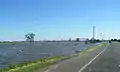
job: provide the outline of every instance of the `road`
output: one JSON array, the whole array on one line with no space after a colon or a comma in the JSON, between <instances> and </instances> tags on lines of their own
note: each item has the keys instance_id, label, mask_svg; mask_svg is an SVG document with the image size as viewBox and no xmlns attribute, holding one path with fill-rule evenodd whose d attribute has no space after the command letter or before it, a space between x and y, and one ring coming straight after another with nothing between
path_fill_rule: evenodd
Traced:
<instances>
[{"instance_id":1,"label":"road","mask_svg":"<svg viewBox=\"0 0 120 72\"><path fill-rule=\"evenodd\" d=\"M104 52L103 55L102 53L100 57L99 57L92 63L84 70L82 71L85 72L89 72L87 71L92 72L120 72L120 43L116 43L118 42L114 43L116 42L112 43L111 43Z\"/></svg>"},{"instance_id":2,"label":"road","mask_svg":"<svg viewBox=\"0 0 120 72\"><path fill-rule=\"evenodd\" d=\"M108 43L107 43L99 48L95 50L79 56L77 57L76 57L63 61L50 66L36 71L34 72L120 72L120 43L115 42L110 44Z\"/></svg>"}]
</instances>

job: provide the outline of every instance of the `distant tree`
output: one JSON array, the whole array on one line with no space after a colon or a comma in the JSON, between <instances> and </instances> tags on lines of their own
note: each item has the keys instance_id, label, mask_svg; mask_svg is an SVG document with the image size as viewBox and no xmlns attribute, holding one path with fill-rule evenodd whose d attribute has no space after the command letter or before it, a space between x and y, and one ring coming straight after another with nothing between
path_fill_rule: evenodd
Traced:
<instances>
[{"instance_id":1,"label":"distant tree","mask_svg":"<svg viewBox=\"0 0 120 72\"><path fill-rule=\"evenodd\" d=\"M71 41L71 39L70 37L68 41Z\"/></svg>"},{"instance_id":2,"label":"distant tree","mask_svg":"<svg viewBox=\"0 0 120 72\"><path fill-rule=\"evenodd\" d=\"M98 39L96 39L95 42L100 42L100 40Z\"/></svg>"},{"instance_id":3,"label":"distant tree","mask_svg":"<svg viewBox=\"0 0 120 72\"><path fill-rule=\"evenodd\" d=\"M120 39L118 39L118 42L120 42Z\"/></svg>"},{"instance_id":4,"label":"distant tree","mask_svg":"<svg viewBox=\"0 0 120 72\"><path fill-rule=\"evenodd\" d=\"M111 41L114 41L114 39L111 39Z\"/></svg>"},{"instance_id":5,"label":"distant tree","mask_svg":"<svg viewBox=\"0 0 120 72\"><path fill-rule=\"evenodd\" d=\"M31 42L29 43L34 42L34 38L35 34L33 33L29 33L25 35L26 39L26 41Z\"/></svg>"},{"instance_id":6,"label":"distant tree","mask_svg":"<svg viewBox=\"0 0 120 72\"><path fill-rule=\"evenodd\" d=\"M81 40L78 38L76 38L77 43L79 41Z\"/></svg>"},{"instance_id":7,"label":"distant tree","mask_svg":"<svg viewBox=\"0 0 120 72\"><path fill-rule=\"evenodd\" d=\"M88 37L86 40L87 41L89 41Z\"/></svg>"},{"instance_id":8,"label":"distant tree","mask_svg":"<svg viewBox=\"0 0 120 72\"><path fill-rule=\"evenodd\" d=\"M114 41L117 41L117 39L114 39Z\"/></svg>"},{"instance_id":9,"label":"distant tree","mask_svg":"<svg viewBox=\"0 0 120 72\"><path fill-rule=\"evenodd\" d=\"M117 41L117 39L111 39L111 41Z\"/></svg>"},{"instance_id":10,"label":"distant tree","mask_svg":"<svg viewBox=\"0 0 120 72\"><path fill-rule=\"evenodd\" d=\"M89 40L90 39L86 39L85 42L85 44L88 44Z\"/></svg>"}]
</instances>

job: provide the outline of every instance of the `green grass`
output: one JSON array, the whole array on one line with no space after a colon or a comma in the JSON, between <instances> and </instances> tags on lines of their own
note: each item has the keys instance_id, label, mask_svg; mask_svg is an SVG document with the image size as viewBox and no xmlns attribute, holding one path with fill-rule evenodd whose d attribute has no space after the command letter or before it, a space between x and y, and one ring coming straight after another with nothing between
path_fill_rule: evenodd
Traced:
<instances>
[{"instance_id":1,"label":"green grass","mask_svg":"<svg viewBox=\"0 0 120 72\"><path fill-rule=\"evenodd\" d=\"M79 53L80 54L86 54L84 53L92 51L104 45L104 43L103 43L101 44L100 44L96 46L91 47Z\"/></svg>"},{"instance_id":2,"label":"green grass","mask_svg":"<svg viewBox=\"0 0 120 72\"><path fill-rule=\"evenodd\" d=\"M59 61L60 60L69 59L67 58L75 57L75 55L71 55L67 56L60 56L49 58L45 58L34 61L29 61L21 63L11 65L10 64L8 68L4 68L0 69L0 72L32 72L43 67L45 67L54 63L55 62ZM84 53L92 51L103 45L104 44L100 44L100 45L88 48L88 49L81 52L78 54L84 54Z\"/></svg>"},{"instance_id":3,"label":"green grass","mask_svg":"<svg viewBox=\"0 0 120 72\"><path fill-rule=\"evenodd\" d=\"M16 44L21 42L0 42L0 44Z\"/></svg>"},{"instance_id":4,"label":"green grass","mask_svg":"<svg viewBox=\"0 0 120 72\"><path fill-rule=\"evenodd\" d=\"M58 56L56 57L49 58L45 58L35 61L29 61L21 63L11 65L10 64L8 68L4 68L0 69L0 72L31 72L35 71L35 70L49 65L59 60L67 59L68 58L73 57L71 56Z\"/></svg>"}]
</instances>

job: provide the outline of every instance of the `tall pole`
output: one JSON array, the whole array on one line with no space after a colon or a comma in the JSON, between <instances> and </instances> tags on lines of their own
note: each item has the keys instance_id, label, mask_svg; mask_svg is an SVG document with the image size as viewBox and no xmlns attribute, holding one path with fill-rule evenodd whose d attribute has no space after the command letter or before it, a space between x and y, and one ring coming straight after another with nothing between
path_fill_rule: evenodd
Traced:
<instances>
[{"instance_id":1,"label":"tall pole","mask_svg":"<svg viewBox=\"0 0 120 72\"><path fill-rule=\"evenodd\" d=\"M93 41L95 38L95 26L93 26Z\"/></svg>"}]
</instances>

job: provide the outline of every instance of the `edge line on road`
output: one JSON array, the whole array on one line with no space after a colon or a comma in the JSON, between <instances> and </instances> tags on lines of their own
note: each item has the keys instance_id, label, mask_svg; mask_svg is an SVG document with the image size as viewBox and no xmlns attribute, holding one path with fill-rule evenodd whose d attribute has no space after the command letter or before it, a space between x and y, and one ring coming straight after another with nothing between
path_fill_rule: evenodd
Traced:
<instances>
[{"instance_id":1,"label":"edge line on road","mask_svg":"<svg viewBox=\"0 0 120 72\"><path fill-rule=\"evenodd\" d=\"M84 69L94 61L96 60L94 59L96 59L108 48L109 44L109 42L104 49L92 59L79 70L78 72L82 72Z\"/></svg>"}]
</instances>

